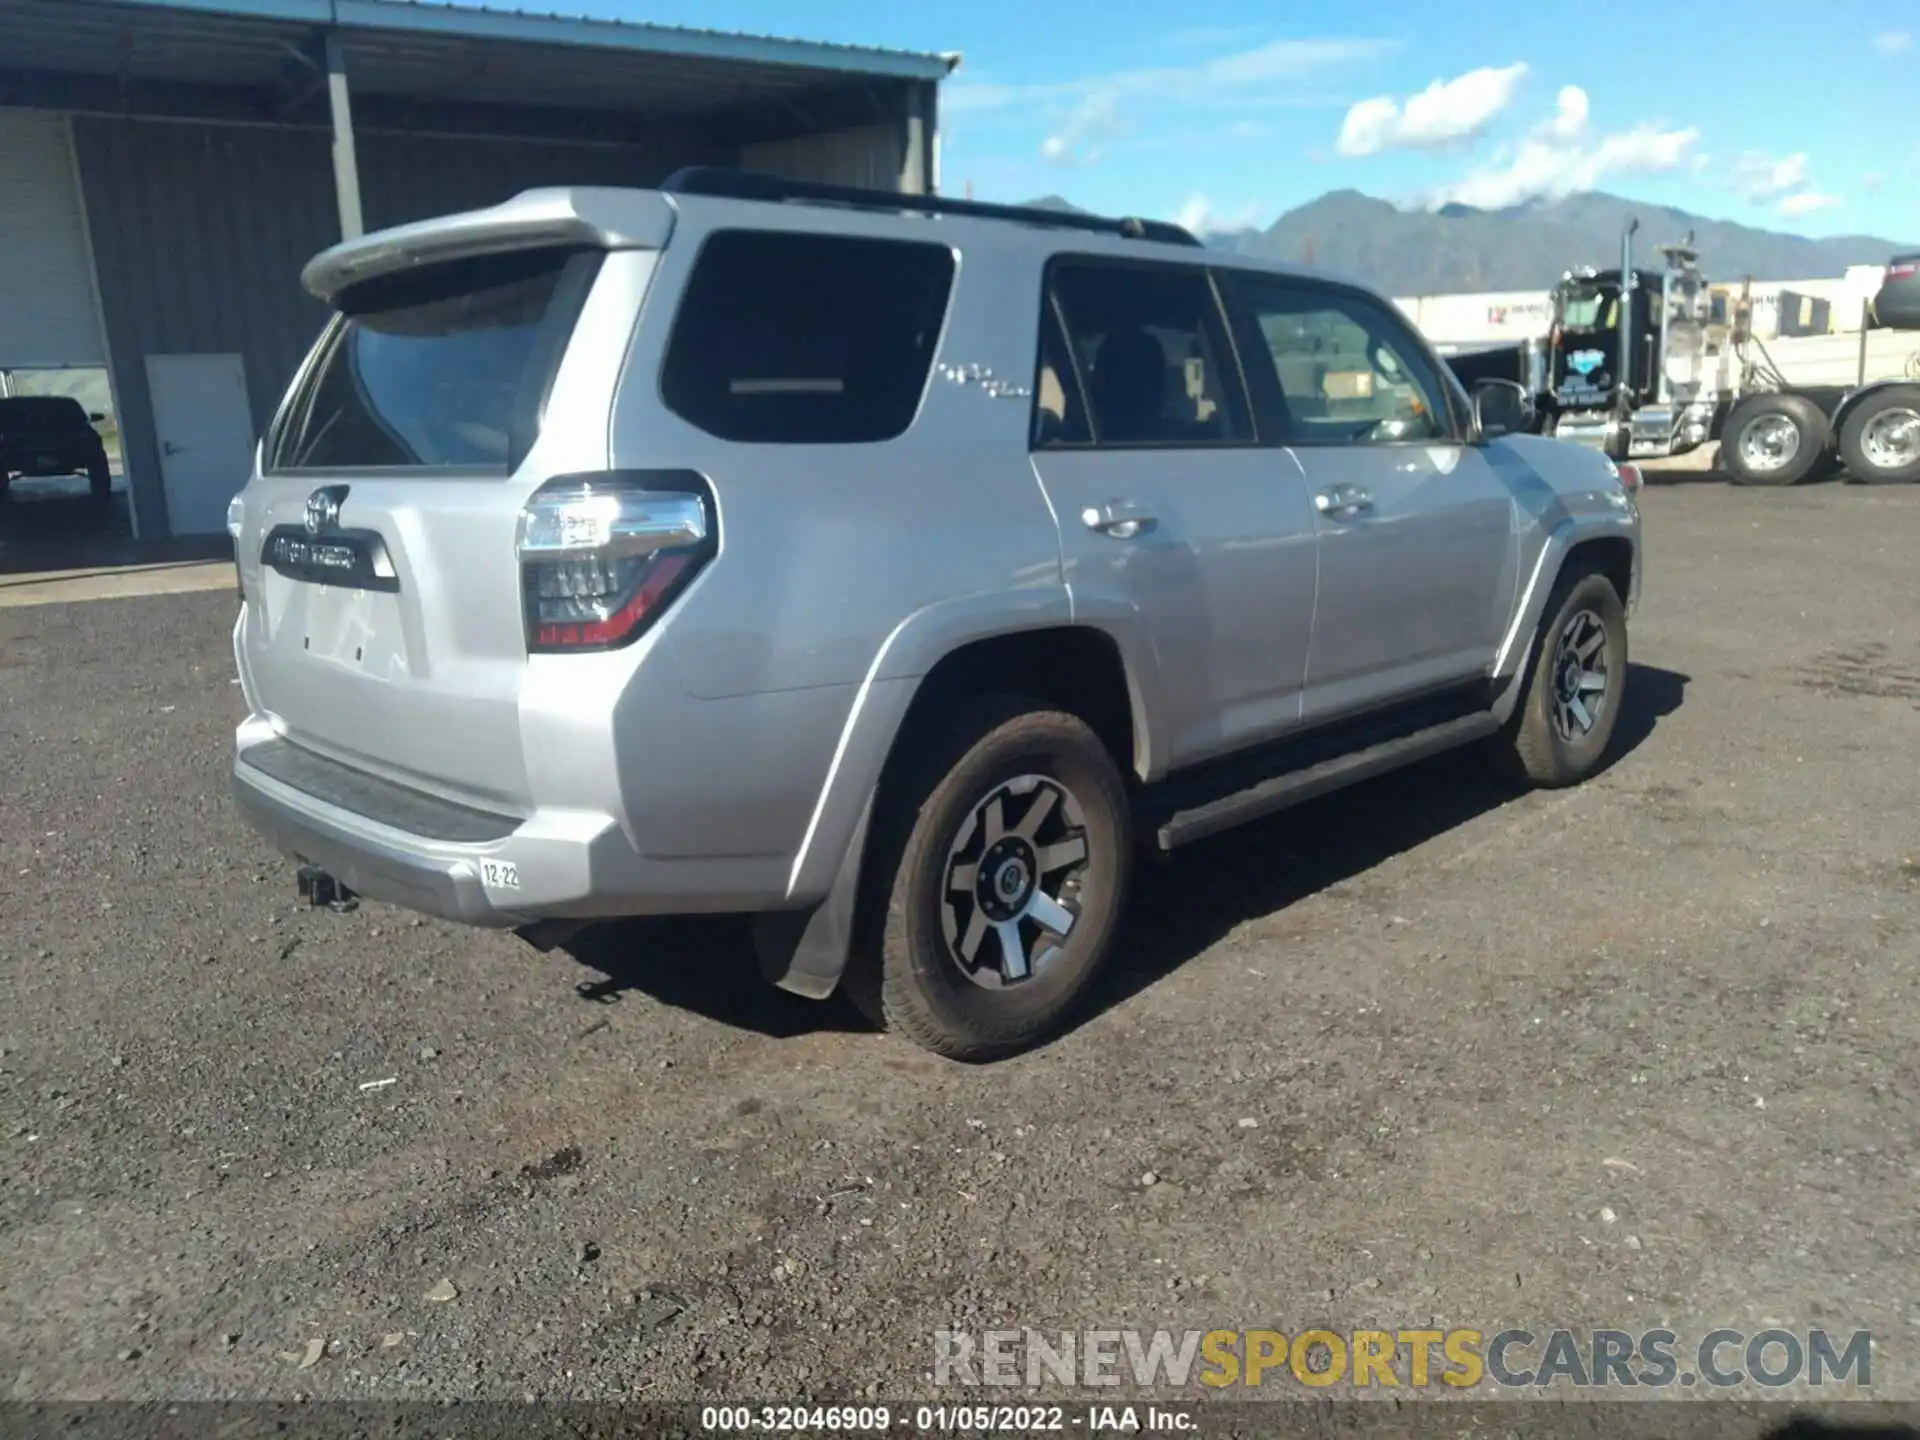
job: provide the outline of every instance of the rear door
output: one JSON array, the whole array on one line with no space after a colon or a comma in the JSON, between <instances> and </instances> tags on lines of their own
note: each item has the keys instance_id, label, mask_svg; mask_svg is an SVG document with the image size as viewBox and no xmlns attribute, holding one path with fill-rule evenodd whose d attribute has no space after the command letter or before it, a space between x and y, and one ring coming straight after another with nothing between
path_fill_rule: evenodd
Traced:
<instances>
[{"instance_id":1,"label":"rear door","mask_svg":"<svg viewBox=\"0 0 1920 1440\"><path fill-rule=\"evenodd\" d=\"M1110 624L1142 647L1159 684L1149 703L1158 717L1156 767L1191 762L1283 729L1298 718L1314 600L1314 518L1299 471L1282 451L1260 448L1211 276L1201 265L1145 264L1074 256L1054 259L1045 278L1033 461L1059 525L1065 572L1077 615Z\"/></svg>"},{"instance_id":2,"label":"rear door","mask_svg":"<svg viewBox=\"0 0 1920 1440\"><path fill-rule=\"evenodd\" d=\"M521 688L528 666L515 530L524 499L556 470L604 468L607 452L605 410L595 426L557 424L546 412L561 366L617 370L652 255L557 247L463 258L371 279L348 291L264 444L263 474L246 492L249 573L241 659L251 701L296 742L453 798L518 809L528 788L518 722ZM620 321L600 357L578 355L590 292Z\"/></svg>"},{"instance_id":3,"label":"rear door","mask_svg":"<svg viewBox=\"0 0 1920 1440\"><path fill-rule=\"evenodd\" d=\"M1309 721L1367 708L1488 672L1510 609L1517 552L1515 508L1511 493L1482 448L1466 443L1437 362L1397 314L1365 293L1305 278L1234 272L1230 284L1237 333L1250 369L1265 362L1255 393L1271 395L1315 508L1319 583L1303 710Z\"/></svg>"}]
</instances>

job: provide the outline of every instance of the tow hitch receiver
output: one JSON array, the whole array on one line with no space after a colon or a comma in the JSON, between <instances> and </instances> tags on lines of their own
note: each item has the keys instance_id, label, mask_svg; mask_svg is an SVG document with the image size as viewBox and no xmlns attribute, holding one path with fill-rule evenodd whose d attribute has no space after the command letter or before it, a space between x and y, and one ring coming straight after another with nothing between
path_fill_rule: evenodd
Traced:
<instances>
[{"instance_id":1,"label":"tow hitch receiver","mask_svg":"<svg viewBox=\"0 0 1920 1440\"><path fill-rule=\"evenodd\" d=\"M299 896L307 901L312 908L326 908L335 913L346 913L358 907L358 897L330 874L317 866L303 865L298 868L296 879Z\"/></svg>"}]
</instances>

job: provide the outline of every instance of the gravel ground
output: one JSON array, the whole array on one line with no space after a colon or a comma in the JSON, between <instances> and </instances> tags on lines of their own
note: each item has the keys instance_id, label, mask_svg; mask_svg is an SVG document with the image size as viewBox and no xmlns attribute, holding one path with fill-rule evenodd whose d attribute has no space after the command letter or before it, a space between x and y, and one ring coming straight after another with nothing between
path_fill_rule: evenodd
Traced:
<instances>
[{"instance_id":1,"label":"gravel ground","mask_svg":"<svg viewBox=\"0 0 1920 1440\"><path fill-rule=\"evenodd\" d=\"M1877 1393L1919 1398L1920 1269L1910 1202L1920 1170L1920 580L1920 492L1820 486L1774 494L1675 482L1647 492L1649 566L1620 760L1579 791L1515 796L1456 756L1197 848L1143 881L1124 962L1085 1023L1039 1053L986 1069L953 1066L861 1029L848 1011L763 989L732 923L623 926L551 955L376 905L340 917L296 907L290 870L237 825L224 779L239 693L229 684L229 594L112 601L0 613L0 1399L927 1397L934 1328L1461 1325L1871 1328Z\"/></svg>"}]
</instances>

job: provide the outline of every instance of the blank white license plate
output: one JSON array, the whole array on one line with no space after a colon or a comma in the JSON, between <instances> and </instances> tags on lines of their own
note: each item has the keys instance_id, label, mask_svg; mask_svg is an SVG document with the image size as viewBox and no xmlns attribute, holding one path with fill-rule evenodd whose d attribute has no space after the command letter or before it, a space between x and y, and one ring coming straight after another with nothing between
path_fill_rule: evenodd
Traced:
<instances>
[{"instance_id":1,"label":"blank white license plate","mask_svg":"<svg viewBox=\"0 0 1920 1440\"><path fill-rule=\"evenodd\" d=\"M483 887L490 889L518 889L520 885L516 864L493 860L482 860L480 864Z\"/></svg>"}]
</instances>

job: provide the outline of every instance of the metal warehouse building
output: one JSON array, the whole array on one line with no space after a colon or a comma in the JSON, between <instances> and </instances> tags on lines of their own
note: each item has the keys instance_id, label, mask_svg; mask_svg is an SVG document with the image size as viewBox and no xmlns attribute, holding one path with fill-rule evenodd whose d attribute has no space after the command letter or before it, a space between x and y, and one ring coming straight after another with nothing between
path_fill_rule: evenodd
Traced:
<instances>
[{"instance_id":1,"label":"metal warehouse building","mask_svg":"<svg viewBox=\"0 0 1920 1440\"><path fill-rule=\"evenodd\" d=\"M958 58L393 0L0 0L0 370L102 366L110 376L134 527L143 536L216 532L251 462L252 446L325 315L297 284L305 260L344 235L500 200L531 185L655 183L685 164L737 165L789 176L930 192L937 183L937 86Z\"/></svg>"}]
</instances>

